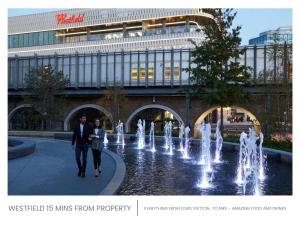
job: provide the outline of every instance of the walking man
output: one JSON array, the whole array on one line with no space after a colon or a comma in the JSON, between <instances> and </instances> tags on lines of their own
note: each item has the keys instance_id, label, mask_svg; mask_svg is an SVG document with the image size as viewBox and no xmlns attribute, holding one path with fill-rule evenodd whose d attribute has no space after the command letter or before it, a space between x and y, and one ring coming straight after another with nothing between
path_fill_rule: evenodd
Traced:
<instances>
[{"instance_id":1,"label":"walking man","mask_svg":"<svg viewBox=\"0 0 300 225\"><path fill-rule=\"evenodd\" d=\"M88 144L91 133L92 135L92 130L86 122L86 118L85 114L80 116L80 121L75 127L73 132L72 143L73 148L74 150L74 145L76 141L75 151L75 155L78 168L78 176L85 177L86 166L87 160ZM82 162L81 159L81 155L82 157Z\"/></svg>"}]
</instances>

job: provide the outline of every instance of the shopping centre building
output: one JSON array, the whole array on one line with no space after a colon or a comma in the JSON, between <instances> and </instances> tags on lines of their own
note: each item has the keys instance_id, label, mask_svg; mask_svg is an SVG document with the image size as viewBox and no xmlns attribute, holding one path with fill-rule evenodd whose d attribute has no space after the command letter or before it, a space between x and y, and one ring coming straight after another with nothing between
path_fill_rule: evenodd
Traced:
<instances>
[{"instance_id":1,"label":"shopping centre building","mask_svg":"<svg viewBox=\"0 0 300 225\"><path fill-rule=\"evenodd\" d=\"M218 116L218 106L210 106L200 100L191 98L182 91L189 83L190 73L184 70L192 63L191 51L195 48L191 41L200 44L203 39L202 27L207 23L213 22L213 17L204 9L159 9L150 8L146 9L74 9L12 17L8 17L8 117L10 129L30 129L30 124L24 122L25 114L23 110L31 106L21 97L27 94L25 87L24 78L31 69L51 64L54 69L62 72L69 79L70 83L65 92L67 103L62 110L62 115L60 120L56 122L55 129L66 131L70 130L81 112L85 112L91 121L99 115L109 129L113 129L112 125L114 121L112 110L103 105L101 101L110 87L119 86L123 88L127 99L126 108L120 115L120 119L125 123L126 132L134 132L136 122L138 118L143 118L149 121L154 120L160 123L167 119L188 124L193 128L207 116L215 121ZM264 75L269 68L274 68L273 63L267 60L266 46L245 46L245 54L238 59L241 63L253 67L252 78L258 81L262 76L266 82ZM226 123L238 122L242 125L249 125L254 122L258 123L257 119L260 109L258 105L249 104L226 109Z\"/></svg>"}]
</instances>

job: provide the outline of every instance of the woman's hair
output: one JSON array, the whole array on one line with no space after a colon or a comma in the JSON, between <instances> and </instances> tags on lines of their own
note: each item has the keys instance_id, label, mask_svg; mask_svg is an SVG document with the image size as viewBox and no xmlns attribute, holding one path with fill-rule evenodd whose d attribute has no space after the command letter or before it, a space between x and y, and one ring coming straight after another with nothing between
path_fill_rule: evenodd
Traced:
<instances>
[{"instance_id":1,"label":"woman's hair","mask_svg":"<svg viewBox=\"0 0 300 225\"><path fill-rule=\"evenodd\" d=\"M96 128L96 122L98 119L99 123L99 128L102 128L102 124L99 118L96 118L94 122L95 122L95 123L94 127Z\"/></svg>"}]
</instances>

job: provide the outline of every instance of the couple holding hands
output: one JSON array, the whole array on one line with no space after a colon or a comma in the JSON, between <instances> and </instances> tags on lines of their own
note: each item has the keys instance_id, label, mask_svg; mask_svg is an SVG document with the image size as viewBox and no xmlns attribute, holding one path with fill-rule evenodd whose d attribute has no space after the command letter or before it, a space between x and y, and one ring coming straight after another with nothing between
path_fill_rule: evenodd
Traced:
<instances>
[{"instance_id":1,"label":"couple holding hands","mask_svg":"<svg viewBox=\"0 0 300 225\"><path fill-rule=\"evenodd\" d=\"M79 123L75 127L73 132L72 141L72 148L75 149L75 156L78 168L78 177L85 177L86 168L87 162L87 154L90 145L92 150L95 173L95 177L98 177L101 172L101 154L104 147L103 141L104 141L105 132L99 119L96 117L93 128L86 123L86 115L81 115L79 119Z\"/></svg>"}]
</instances>

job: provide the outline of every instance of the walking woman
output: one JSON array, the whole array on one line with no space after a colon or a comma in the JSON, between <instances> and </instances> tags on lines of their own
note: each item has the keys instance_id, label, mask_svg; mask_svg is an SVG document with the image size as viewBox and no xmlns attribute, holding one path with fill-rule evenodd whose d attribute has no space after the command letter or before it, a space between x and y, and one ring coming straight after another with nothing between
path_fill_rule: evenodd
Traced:
<instances>
[{"instance_id":1,"label":"walking woman","mask_svg":"<svg viewBox=\"0 0 300 225\"><path fill-rule=\"evenodd\" d=\"M91 134L92 142L91 149L92 147L93 159L95 171L95 177L98 177L101 172L101 155L104 145L103 143L104 139L105 132L103 129L99 119L95 119L95 125L93 130L93 134Z\"/></svg>"}]
</instances>

